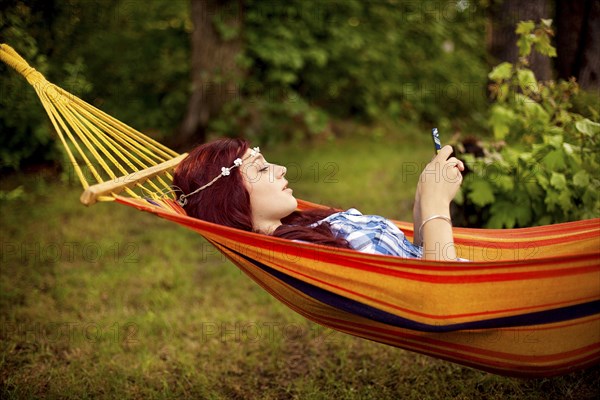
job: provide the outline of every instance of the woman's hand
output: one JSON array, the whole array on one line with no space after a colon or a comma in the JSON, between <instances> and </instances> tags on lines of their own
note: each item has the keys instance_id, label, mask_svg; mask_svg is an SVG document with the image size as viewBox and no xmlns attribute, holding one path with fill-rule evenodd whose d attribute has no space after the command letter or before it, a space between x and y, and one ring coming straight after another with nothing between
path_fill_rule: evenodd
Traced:
<instances>
[{"instance_id":1,"label":"woman's hand","mask_svg":"<svg viewBox=\"0 0 600 400\"><path fill-rule=\"evenodd\" d=\"M423 244L424 259L449 260L456 259L451 224L442 219L435 219L426 223L421 233L420 229L423 220L435 215L441 215L449 218L450 214L449 207L462 182L462 172L464 168L463 162L450 156L453 150L451 146L445 146L440 151L424 169L420 176L415 195L415 202L413 211L414 223L414 243L418 245Z\"/></svg>"},{"instance_id":2,"label":"woman's hand","mask_svg":"<svg viewBox=\"0 0 600 400\"><path fill-rule=\"evenodd\" d=\"M462 176L461 172L465 170L463 162L454 157L450 157L453 150L451 146L445 146L440 151L424 169L421 173L417 187L416 196L423 216L428 217L427 212L438 212L445 211L456 194L462 182Z\"/></svg>"}]
</instances>

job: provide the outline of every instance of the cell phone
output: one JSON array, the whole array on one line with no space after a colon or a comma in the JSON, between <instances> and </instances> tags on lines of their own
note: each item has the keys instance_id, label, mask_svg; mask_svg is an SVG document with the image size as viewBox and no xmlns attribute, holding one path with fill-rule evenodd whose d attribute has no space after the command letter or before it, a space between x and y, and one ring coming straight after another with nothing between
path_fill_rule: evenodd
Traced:
<instances>
[{"instance_id":1,"label":"cell phone","mask_svg":"<svg viewBox=\"0 0 600 400\"><path fill-rule=\"evenodd\" d=\"M437 128L433 128L431 133L433 141L434 147L434 149L437 155L441 149L442 148L438 130Z\"/></svg>"}]
</instances>

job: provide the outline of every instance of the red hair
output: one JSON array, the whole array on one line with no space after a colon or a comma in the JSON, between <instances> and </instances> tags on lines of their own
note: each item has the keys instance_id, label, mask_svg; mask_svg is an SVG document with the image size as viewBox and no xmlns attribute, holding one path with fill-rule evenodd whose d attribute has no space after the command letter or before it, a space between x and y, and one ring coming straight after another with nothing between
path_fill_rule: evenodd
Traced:
<instances>
[{"instance_id":1,"label":"red hair","mask_svg":"<svg viewBox=\"0 0 600 400\"><path fill-rule=\"evenodd\" d=\"M184 209L188 215L199 219L247 231L254 231L252 224L252 213L249 194L243 183L243 179L239 168L234 168L230 175L219 179L209 187L188 197ZM242 139L221 139L210 143L203 144L192 150L189 154L177 167L174 174L173 184L178 191L177 195L190 193L209 182L221 173L221 167L230 167L236 158L242 158L249 147L248 142ZM348 244L345 240L336 238L329 228L329 224L323 222L315 227L309 227L314 223L332 214L336 210L310 210L312 211L294 212L282 220L282 225L275 230L273 236L316 243L338 247L349 248Z\"/></svg>"}]
</instances>

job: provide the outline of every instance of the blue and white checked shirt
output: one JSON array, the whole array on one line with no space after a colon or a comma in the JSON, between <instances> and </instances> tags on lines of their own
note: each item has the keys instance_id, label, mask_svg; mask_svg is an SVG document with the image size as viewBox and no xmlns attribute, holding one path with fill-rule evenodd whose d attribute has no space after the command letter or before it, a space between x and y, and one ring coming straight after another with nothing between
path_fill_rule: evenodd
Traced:
<instances>
[{"instance_id":1,"label":"blue and white checked shirt","mask_svg":"<svg viewBox=\"0 0 600 400\"><path fill-rule=\"evenodd\" d=\"M374 215L365 215L353 208L346 211L335 213L314 224L317 225L323 222L328 222L332 231L336 237L345 239L354 250L372 254L392 255L407 258L422 258L422 248L413 244L406 238L404 234L395 224L383 217Z\"/></svg>"}]
</instances>

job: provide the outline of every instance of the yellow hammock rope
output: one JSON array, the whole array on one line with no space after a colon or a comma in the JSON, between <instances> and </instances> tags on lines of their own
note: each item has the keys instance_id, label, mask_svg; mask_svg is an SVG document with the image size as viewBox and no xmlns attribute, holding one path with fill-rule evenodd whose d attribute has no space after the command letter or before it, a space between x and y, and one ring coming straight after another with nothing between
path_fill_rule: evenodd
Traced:
<instances>
[{"instance_id":1,"label":"yellow hammock rope","mask_svg":"<svg viewBox=\"0 0 600 400\"><path fill-rule=\"evenodd\" d=\"M36 91L61 141L71 165L85 190L80 200L88 206L98 201L113 201L115 194L125 190L128 195L135 198L145 197L160 201L170 189L169 184L172 180L169 170L173 169L187 154L181 155L87 103L59 87L47 81L44 76L33 68L10 46L3 43L0 47L0 59L24 76Z\"/></svg>"},{"instance_id":2,"label":"yellow hammock rope","mask_svg":"<svg viewBox=\"0 0 600 400\"><path fill-rule=\"evenodd\" d=\"M84 190L80 200L87 205L100 201L115 201L149 212L198 232L269 293L308 319L343 332L503 375L548 376L566 373L600 363L600 219L521 229L497 230L453 229L459 256L473 260L468 263L446 263L367 254L349 250L292 241L238 230L188 217L170 197L171 171L187 154L180 155L47 81L9 46L1 44L0 59L22 74L35 89L54 126ZM394 221L411 238L413 233L411 224ZM300 209L323 207L299 200Z\"/></svg>"}]
</instances>

